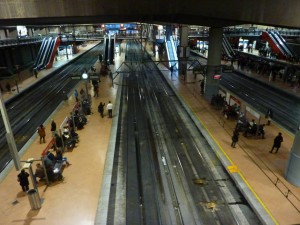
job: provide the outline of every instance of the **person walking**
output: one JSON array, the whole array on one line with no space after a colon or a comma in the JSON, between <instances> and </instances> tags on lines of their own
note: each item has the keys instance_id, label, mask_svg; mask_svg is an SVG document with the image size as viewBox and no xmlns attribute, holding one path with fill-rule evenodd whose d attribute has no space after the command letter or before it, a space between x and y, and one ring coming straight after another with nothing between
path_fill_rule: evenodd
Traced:
<instances>
[{"instance_id":1,"label":"person walking","mask_svg":"<svg viewBox=\"0 0 300 225\"><path fill-rule=\"evenodd\" d=\"M233 133L232 140L232 142L231 147L236 148L236 144L238 141L239 137L239 133L237 129L235 129Z\"/></svg>"},{"instance_id":2,"label":"person walking","mask_svg":"<svg viewBox=\"0 0 300 225\"><path fill-rule=\"evenodd\" d=\"M104 109L105 103L100 102L99 106L98 107L98 111L103 119L104 115Z\"/></svg>"},{"instance_id":3,"label":"person walking","mask_svg":"<svg viewBox=\"0 0 300 225\"><path fill-rule=\"evenodd\" d=\"M37 131L40 137L40 143L42 143L42 140L44 144L45 142L45 137L46 135L45 128L42 124L38 127Z\"/></svg>"},{"instance_id":4,"label":"person walking","mask_svg":"<svg viewBox=\"0 0 300 225\"><path fill-rule=\"evenodd\" d=\"M55 137L56 131L56 124L54 120L52 118L51 123L51 127L52 137Z\"/></svg>"},{"instance_id":5,"label":"person walking","mask_svg":"<svg viewBox=\"0 0 300 225\"><path fill-rule=\"evenodd\" d=\"M97 82L93 85L94 91L94 97L99 97L99 89L98 82Z\"/></svg>"},{"instance_id":6,"label":"person walking","mask_svg":"<svg viewBox=\"0 0 300 225\"><path fill-rule=\"evenodd\" d=\"M280 131L279 134L275 137L273 146L270 152L271 153L273 152L274 148L276 148L276 152L275 152L276 154L281 146L281 144L283 141L282 133Z\"/></svg>"},{"instance_id":7,"label":"person walking","mask_svg":"<svg viewBox=\"0 0 300 225\"><path fill-rule=\"evenodd\" d=\"M29 183L28 179L29 175L23 168L20 173L18 175L18 179L19 183L22 188L23 192L28 191L29 189Z\"/></svg>"},{"instance_id":8,"label":"person walking","mask_svg":"<svg viewBox=\"0 0 300 225\"><path fill-rule=\"evenodd\" d=\"M109 103L107 105L108 114L109 118L112 118L112 111L113 105L110 100Z\"/></svg>"}]
</instances>

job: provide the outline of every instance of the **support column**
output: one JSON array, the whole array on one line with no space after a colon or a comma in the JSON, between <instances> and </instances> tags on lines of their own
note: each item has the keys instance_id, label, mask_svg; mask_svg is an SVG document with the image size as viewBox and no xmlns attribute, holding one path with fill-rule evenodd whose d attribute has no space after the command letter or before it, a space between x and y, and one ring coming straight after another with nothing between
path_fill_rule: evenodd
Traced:
<instances>
[{"instance_id":1,"label":"support column","mask_svg":"<svg viewBox=\"0 0 300 225\"><path fill-rule=\"evenodd\" d=\"M179 60L179 74L181 74L184 76L184 80L186 80L187 68L187 59L189 56L190 48L189 50L188 41L188 37L189 27L186 25L182 25L180 28L180 46L178 46L177 52L177 56Z\"/></svg>"},{"instance_id":2,"label":"support column","mask_svg":"<svg viewBox=\"0 0 300 225\"><path fill-rule=\"evenodd\" d=\"M210 28L209 35L209 42L208 55L207 68L207 72L205 78L204 96L206 100L211 100L212 96L218 94L219 86L219 80L217 76L214 75L221 75L221 61L222 39L222 32L223 32L222 28Z\"/></svg>"},{"instance_id":3,"label":"support column","mask_svg":"<svg viewBox=\"0 0 300 225\"><path fill-rule=\"evenodd\" d=\"M300 124L296 132L292 148L290 152L289 158L285 173L285 177L287 181L294 185L298 187L300 187L300 143Z\"/></svg>"},{"instance_id":4,"label":"support column","mask_svg":"<svg viewBox=\"0 0 300 225\"><path fill-rule=\"evenodd\" d=\"M27 28L28 36L33 37L35 36L35 29L33 28Z\"/></svg>"}]
</instances>

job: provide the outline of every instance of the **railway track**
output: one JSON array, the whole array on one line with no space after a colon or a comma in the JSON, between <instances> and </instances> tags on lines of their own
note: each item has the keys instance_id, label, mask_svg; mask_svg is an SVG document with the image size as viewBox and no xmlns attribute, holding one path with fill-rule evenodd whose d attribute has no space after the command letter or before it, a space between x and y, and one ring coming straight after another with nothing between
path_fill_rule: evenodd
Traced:
<instances>
[{"instance_id":1,"label":"railway track","mask_svg":"<svg viewBox=\"0 0 300 225\"><path fill-rule=\"evenodd\" d=\"M119 126L118 143L114 158L115 166L113 176L113 188L110 194L109 215L107 224L252 224L262 224L228 174L226 169L222 167L221 163L201 133L193 123L191 119L180 103L175 94L166 83L153 62L148 61L148 56L142 52L139 44L135 42L129 42L126 56L131 66L123 74L121 118Z\"/></svg>"}]
</instances>

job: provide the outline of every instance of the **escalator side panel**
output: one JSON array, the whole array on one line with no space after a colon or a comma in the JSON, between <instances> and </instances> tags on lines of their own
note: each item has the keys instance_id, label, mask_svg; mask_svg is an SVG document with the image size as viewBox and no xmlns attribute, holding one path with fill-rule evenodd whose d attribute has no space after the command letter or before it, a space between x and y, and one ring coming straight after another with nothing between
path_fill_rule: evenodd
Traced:
<instances>
[{"instance_id":1,"label":"escalator side panel","mask_svg":"<svg viewBox=\"0 0 300 225\"><path fill-rule=\"evenodd\" d=\"M47 63L45 67L47 69L51 68L53 64L54 59L59 45L60 45L60 38L56 37L54 43L54 45L51 52L50 58Z\"/></svg>"}]
</instances>

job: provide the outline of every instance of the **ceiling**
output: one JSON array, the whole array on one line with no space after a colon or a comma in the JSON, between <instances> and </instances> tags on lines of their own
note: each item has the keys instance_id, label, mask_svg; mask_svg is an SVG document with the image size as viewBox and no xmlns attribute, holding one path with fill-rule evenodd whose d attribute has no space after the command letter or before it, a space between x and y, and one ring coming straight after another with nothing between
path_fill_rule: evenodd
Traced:
<instances>
[{"instance_id":1,"label":"ceiling","mask_svg":"<svg viewBox=\"0 0 300 225\"><path fill-rule=\"evenodd\" d=\"M173 23L195 25L214 27L223 27L242 24L257 24L273 26L296 28L300 28L300 19L296 16L300 10L300 0L289 0L284 2L284 8L282 0L184 0L116 0L112 1L108 0L50 0L52 1L36 0L25 1L23 0L15 0L13 1L0 1L0 26L25 25L77 24L98 23L121 23L134 22L157 23Z\"/></svg>"}]
</instances>

